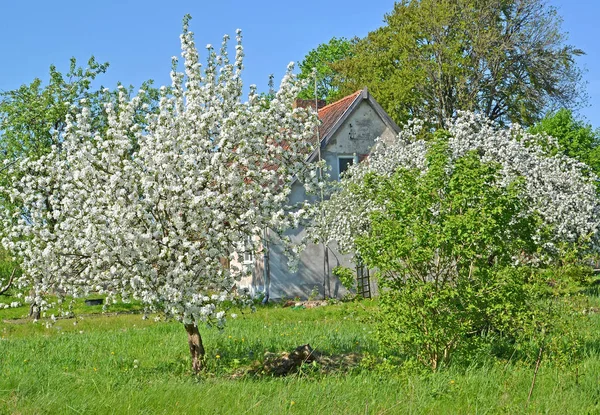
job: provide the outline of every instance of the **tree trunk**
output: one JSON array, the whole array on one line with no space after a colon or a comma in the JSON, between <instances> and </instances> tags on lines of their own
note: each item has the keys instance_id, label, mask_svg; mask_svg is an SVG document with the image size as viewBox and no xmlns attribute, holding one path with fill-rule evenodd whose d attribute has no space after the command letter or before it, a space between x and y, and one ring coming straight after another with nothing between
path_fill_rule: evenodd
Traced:
<instances>
[{"instance_id":1,"label":"tree trunk","mask_svg":"<svg viewBox=\"0 0 600 415\"><path fill-rule=\"evenodd\" d=\"M41 312L39 308L35 302L32 302L31 306L30 304L29 315L27 315L35 320L39 320L41 316Z\"/></svg>"},{"instance_id":2,"label":"tree trunk","mask_svg":"<svg viewBox=\"0 0 600 415\"><path fill-rule=\"evenodd\" d=\"M35 320L39 320L41 316L41 311L39 306L35 303L36 294L34 289L30 289L29 295L35 300L32 300L29 311L29 317L33 318Z\"/></svg>"},{"instance_id":3,"label":"tree trunk","mask_svg":"<svg viewBox=\"0 0 600 415\"><path fill-rule=\"evenodd\" d=\"M205 352L202 341L202 339L197 326L193 324L185 324L185 328L188 335L188 343L190 352L192 359L192 366L193 372L197 374L203 369Z\"/></svg>"}]
</instances>

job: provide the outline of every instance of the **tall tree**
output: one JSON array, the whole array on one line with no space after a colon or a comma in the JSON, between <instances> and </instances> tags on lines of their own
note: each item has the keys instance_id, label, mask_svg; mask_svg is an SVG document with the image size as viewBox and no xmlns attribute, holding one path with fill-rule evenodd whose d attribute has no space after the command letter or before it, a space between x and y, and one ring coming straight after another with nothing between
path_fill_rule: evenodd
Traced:
<instances>
[{"instance_id":1,"label":"tall tree","mask_svg":"<svg viewBox=\"0 0 600 415\"><path fill-rule=\"evenodd\" d=\"M341 97L338 85L339 83L338 75L331 65L335 62L352 56L353 45L357 40L349 40L345 38L338 38L334 37L327 43L321 44L316 48L310 51L299 64L300 73L298 74L299 79L313 79L313 71L316 70L317 84L317 99L324 100L328 103L332 102ZM298 96L303 99L315 99L314 83L310 83Z\"/></svg>"},{"instance_id":2,"label":"tall tree","mask_svg":"<svg viewBox=\"0 0 600 415\"><path fill-rule=\"evenodd\" d=\"M95 127L92 111L85 105L75 117L68 117L62 145L36 160L24 159L17 167L26 173L17 182L3 190L26 208L16 222L8 211L4 219L11 232L2 241L6 248L18 252L23 259L24 275L19 282L34 285L37 305L47 307L41 296L46 292L79 296L95 291L106 294L110 300L138 298L149 310L181 321L187 333L193 368L196 372L202 368L204 350L198 326L208 322L222 323L225 313L217 309L244 270L229 264L251 249L246 242L261 228L283 226L283 209L295 178L308 179L314 168L304 163L317 120L312 111L291 107L299 91L290 66L277 94L268 106L252 88L248 102L241 102L243 88L241 77L244 53L238 32L235 60L229 61L226 36L219 54L209 45L207 63L202 70L187 15L181 39L185 73L178 72L176 59L171 73L172 94L163 88L157 114L147 114L144 122L136 121L136 109L143 105L145 92L130 99L124 87L117 91L118 102L105 104L106 129Z\"/></svg>"},{"instance_id":3,"label":"tall tree","mask_svg":"<svg viewBox=\"0 0 600 415\"><path fill-rule=\"evenodd\" d=\"M333 64L344 92L367 86L389 114L399 123L412 118L427 119L443 127L447 118L456 116L458 110L474 111L501 122L518 122L525 125L533 125L550 107L576 107L582 98L580 71L575 63L575 57L581 55L582 51L565 43L566 35L561 30L561 19L554 8L544 0L403 0L396 3L392 12L384 17L386 25L370 33L355 46L352 56Z\"/></svg>"}]
</instances>

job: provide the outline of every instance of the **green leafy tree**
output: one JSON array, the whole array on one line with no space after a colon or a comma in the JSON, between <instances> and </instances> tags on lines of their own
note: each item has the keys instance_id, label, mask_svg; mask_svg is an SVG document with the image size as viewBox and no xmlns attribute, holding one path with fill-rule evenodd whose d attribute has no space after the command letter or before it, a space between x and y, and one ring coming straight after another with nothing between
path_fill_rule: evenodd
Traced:
<instances>
[{"instance_id":1,"label":"green leafy tree","mask_svg":"<svg viewBox=\"0 0 600 415\"><path fill-rule=\"evenodd\" d=\"M551 107L575 107L582 99L580 71L575 63L575 57L584 53L575 47L565 44L566 36L560 29L561 19L554 8L542 0L403 0L395 3L393 11L385 16L386 25L370 33L353 47L353 55L334 63L331 68L340 74L337 79L342 92L347 93L366 86L395 121L402 122L412 118L427 119L439 126L444 126L447 118L454 117L459 110L479 112L494 120L532 125Z\"/></svg>"},{"instance_id":2,"label":"green leafy tree","mask_svg":"<svg viewBox=\"0 0 600 415\"><path fill-rule=\"evenodd\" d=\"M94 100L100 95L100 91L90 91L91 83L100 74L104 73L108 67L108 63L98 63L93 56L89 59L87 68L78 67L75 58L71 59L69 72L64 75L58 71L54 65L50 66L50 73L48 85L43 86L41 80L36 78L31 84L22 86L14 90L0 93L0 146L2 153L2 157L8 160L26 156L36 158L50 151L51 145L58 145L66 124L66 117L72 110L71 106L79 106L81 99Z\"/></svg>"},{"instance_id":3,"label":"green leafy tree","mask_svg":"<svg viewBox=\"0 0 600 415\"><path fill-rule=\"evenodd\" d=\"M93 90L92 83L100 74L106 73L109 63L99 63L91 56L85 68L78 66L75 58L71 58L69 70L65 75L58 71L54 65L50 66L49 82L44 86L41 80L36 78L33 82L13 90L0 93L0 158L10 161L25 157L36 159L40 156L48 153L53 145L60 145L66 126L66 119L69 114L74 115L83 104L90 107L96 123L94 127L103 131L108 127L103 108L105 103L117 101L119 90L111 91L102 87ZM139 111L138 119L142 121L144 113L157 110L159 91L152 87L152 80L143 83L141 89L145 90L144 99L145 107ZM133 87L129 86L128 93L132 93Z\"/></svg>"},{"instance_id":4,"label":"green leafy tree","mask_svg":"<svg viewBox=\"0 0 600 415\"><path fill-rule=\"evenodd\" d=\"M342 96L338 86L340 82L338 73L332 67L332 63L345 59L353 55L353 45L356 40L349 40L345 38L338 38L334 37L327 43L322 44L310 51L299 64L300 72L298 76L301 79L313 79L313 72L316 68L317 84L317 98L328 103L335 101ZM314 83L312 83L300 93L299 98L306 99L315 99Z\"/></svg>"},{"instance_id":5,"label":"green leafy tree","mask_svg":"<svg viewBox=\"0 0 600 415\"><path fill-rule=\"evenodd\" d=\"M562 109L547 115L529 130L533 133L545 133L555 138L558 143L558 150L566 155L576 159L588 165L596 175L600 175L600 132L593 129L591 125L575 118L570 110L566 109Z\"/></svg>"}]
</instances>

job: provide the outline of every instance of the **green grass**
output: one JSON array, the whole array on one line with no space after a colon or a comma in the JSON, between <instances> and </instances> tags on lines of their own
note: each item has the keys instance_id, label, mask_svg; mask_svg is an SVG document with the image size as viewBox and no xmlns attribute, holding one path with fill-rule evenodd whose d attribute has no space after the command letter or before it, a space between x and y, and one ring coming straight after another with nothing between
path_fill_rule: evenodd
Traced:
<instances>
[{"instance_id":1,"label":"green grass","mask_svg":"<svg viewBox=\"0 0 600 415\"><path fill-rule=\"evenodd\" d=\"M27 313L26 307L0 311L0 414L75 414L79 413L152 414L190 413L207 414L330 414L473 413L484 414L549 413L553 414L600 413L600 315L590 313L586 329L592 334L583 359L563 366L542 362L531 401L526 402L533 375L533 362L481 359L469 366L451 368L435 374L393 366L381 360L377 344L373 339L375 303L366 301L302 310L274 307L261 308L255 314L246 314L229 321L225 330L201 329L207 352L207 373L199 377L191 375L185 332L180 323L144 320L137 314L87 316L79 320L65 319L46 329L45 324L12 319ZM359 366L322 373L318 368L309 367L297 374L282 378L248 376L234 377L237 373L261 359L265 352L289 351L306 342L324 354L357 353L368 357Z\"/></svg>"}]
</instances>

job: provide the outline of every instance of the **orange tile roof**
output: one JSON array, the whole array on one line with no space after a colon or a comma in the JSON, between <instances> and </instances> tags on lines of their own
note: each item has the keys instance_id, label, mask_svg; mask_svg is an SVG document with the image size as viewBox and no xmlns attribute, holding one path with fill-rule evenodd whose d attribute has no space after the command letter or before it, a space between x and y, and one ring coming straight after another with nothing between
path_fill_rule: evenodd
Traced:
<instances>
[{"instance_id":1,"label":"orange tile roof","mask_svg":"<svg viewBox=\"0 0 600 415\"><path fill-rule=\"evenodd\" d=\"M319 134L321 141L325 138L335 125L352 104L361 94L362 90L359 90L354 93L345 97L318 110L318 116L322 123L319 128Z\"/></svg>"}]
</instances>

